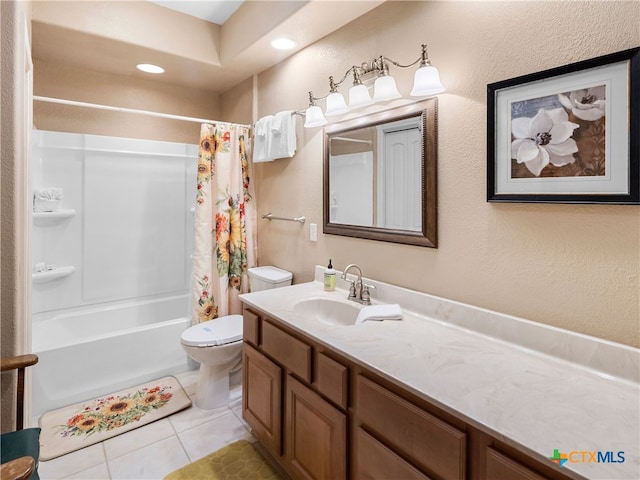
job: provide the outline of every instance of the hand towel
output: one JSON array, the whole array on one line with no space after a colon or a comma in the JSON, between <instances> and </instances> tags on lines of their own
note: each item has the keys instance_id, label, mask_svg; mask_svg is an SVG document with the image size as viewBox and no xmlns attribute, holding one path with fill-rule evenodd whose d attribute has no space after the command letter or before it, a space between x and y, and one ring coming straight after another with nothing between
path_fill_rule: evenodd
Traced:
<instances>
[{"instance_id":1,"label":"hand towel","mask_svg":"<svg viewBox=\"0 0 640 480\"><path fill-rule=\"evenodd\" d=\"M256 122L254 136L254 142L253 155L252 159L254 163L272 161L275 159L269 156L269 143L271 139L271 126L274 116L269 115L260 119Z\"/></svg>"},{"instance_id":2,"label":"hand towel","mask_svg":"<svg viewBox=\"0 0 640 480\"><path fill-rule=\"evenodd\" d=\"M34 201L33 210L37 212L43 212L57 210L60 206L63 196L63 188L56 188L50 187L47 188L34 189Z\"/></svg>"},{"instance_id":3,"label":"hand towel","mask_svg":"<svg viewBox=\"0 0 640 480\"><path fill-rule=\"evenodd\" d=\"M294 157L297 145L296 132L296 124L297 116L293 114L293 110L286 110L275 114L271 126L271 137L269 141L269 151L268 156L274 159Z\"/></svg>"},{"instance_id":4,"label":"hand towel","mask_svg":"<svg viewBox=\"0 0 640 480\"><path fill-rule=\"evenodd\" d=\"M368 320L376 321L389 320L402 320L402 312L400 306L397 304L386 304L384 305L378 305L366 306L361 309L358 315L355 323L356 325Z\"/></svg>"}]
</instances>

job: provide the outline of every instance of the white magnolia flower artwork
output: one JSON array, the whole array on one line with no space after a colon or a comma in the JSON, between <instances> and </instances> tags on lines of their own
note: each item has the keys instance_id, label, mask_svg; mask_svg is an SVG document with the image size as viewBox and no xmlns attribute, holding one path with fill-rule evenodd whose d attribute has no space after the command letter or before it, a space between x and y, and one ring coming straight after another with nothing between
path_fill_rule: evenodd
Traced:
<instances>
[{"instance_id":1,"label":"white magnolia flower artwork","mask_svg":"<svg viewBox=\"0 0 640 480\"><path fill-rule=\"evenodd\" d=\"M577 90L570 92L569 95L563 94L558 94L558 99L563 106L574 114L578 119L589 121L595 121L605 116L606 100L605 101L606 89L605 85L601 85L593 88Z\"/></svg>"},{"instance_id":2,"label":"white magnolia flower artwork","mask_svg":"<svg viewBox=\"0 0 640 480\"><path fill-rule=\"evenodd\" d=\"M487 84L487 202L584 203L640 204L640 188L638 180L639 151L637 103L640 84L640 46L631 49Z\"/></svg>"},{"instance_id":3,"label":"white magnolia flower artwork","mask_svg":"<svg viewBox=\"0 0 640 480\"><path fill-rule=\"evenodd\" d=\"M512 119L512 134L514 138L511 145L511 157L519 163L523 163L532 174L538 177L547 165L563 166L575 162L574 154L578 152L578 146L572 137L574 131L579 125L569 121L567 112L562 108L557 108L548 110L541 108L533 118L521 117Z\"/></svg>"},{"instance_id":4,"label":"white magnolia flower artwork","mask_svg":"<svg viewBox=\"0 0 640 480\"><path fill-rule=\"evenodd\" d=\"M512 178L590 176L601 176L605 174L605 150L606 135L605 131L606 109L606 85L599 85L515 102L511 106L511 140Z\"/></svg>"}]
</instances>

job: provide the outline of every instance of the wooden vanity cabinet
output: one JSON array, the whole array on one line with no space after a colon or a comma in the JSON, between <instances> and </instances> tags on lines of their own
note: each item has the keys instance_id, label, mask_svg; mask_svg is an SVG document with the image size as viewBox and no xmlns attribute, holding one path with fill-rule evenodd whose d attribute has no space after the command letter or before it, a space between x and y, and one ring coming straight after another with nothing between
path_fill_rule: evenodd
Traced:
<instances>
[{"instance_id":1,"label":"wooden vanity cabinet","mask_svg":"<svg viewBox=\"0 0 640 480\"><path fill-rule=\"evenodd\" d=\"M414 480L505 480L569 479L559 469L541 459L533 459L513 447L470 425L453 412L446 412L421 397L378 375L373 371L343 357L334 350L266 315L245 307L244 312L243 375L243 416L262 445L292 478L307 480L384 480L391 479Z\"/></svg>"},{"instance_id":2,"label":"wooden vanity cabinet","mask_svg":"<svg viewBox=\"0 0 640 480\"><path fill-rule=\"evenodd\" d=\"M258 439L293 479L318 480L322 479L347 480L347 444L348 418L346 413L348 381L347 368L313 347L311 341L280 326L276 321L245 308L244 313L243 376L243 416Z\"/></svg>"}]
</instances>

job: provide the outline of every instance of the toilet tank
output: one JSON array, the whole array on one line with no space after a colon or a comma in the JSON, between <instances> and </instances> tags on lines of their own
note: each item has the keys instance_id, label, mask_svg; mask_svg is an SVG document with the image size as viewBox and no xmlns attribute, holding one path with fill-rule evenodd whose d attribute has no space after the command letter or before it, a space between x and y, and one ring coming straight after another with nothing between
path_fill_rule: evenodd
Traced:
<instances>
[{"instance_id":1,"label":"toilet tank","mask_svg":"<svg viewBox=\"0 0 640 480\"><path fill-rule=\"evenodd\" d=\"M291 285L293 275L292 273L272 266L262 266L248 269L250 280L250 290L253 292L287 286Z\"/></svg>"}]
</instances>

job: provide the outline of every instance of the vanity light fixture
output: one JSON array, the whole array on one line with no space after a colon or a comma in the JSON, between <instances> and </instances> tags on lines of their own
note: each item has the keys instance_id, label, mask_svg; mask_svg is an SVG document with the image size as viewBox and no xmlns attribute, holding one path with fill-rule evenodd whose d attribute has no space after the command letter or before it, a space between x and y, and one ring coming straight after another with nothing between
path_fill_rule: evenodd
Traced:
<instances>
[{"instance_id":1,"label":"vanity light fixture","mask_svg":"<svg viewBox=\"0 0 640 480\"><path fill-rule=\"evenodd\" d=\"M362 82L360 73L357 66L353 66L352 69L354 78L353 85L349 90L349 101L348 105L349 109L355 109L364 107L373 104L373 101L368 91L368 89Z\"/></svg>"},{"instance_id":2,"label":"vanity light fixture","mask_svg":"<svg viewBox=\"0 0 640 480\"><path fill-rule=\"evenodd\" d=\"M305 116L305 120L304 127L307 128L317 127L325 125L328 123L322 112L321 108L315 104L314 98L312 93L310 90L309 95L309 105L306 111Z\"/></svg>"},{"instance_id":3,"label":"vanity light fixture","mask_svg":"<svg viewBox=\"0 0 640 480\"><path fill-rule=\"evenodd\" d=\"M337 91L337 87L332 76L329 77L330 85L330 92L326 99L326 106L325 115L328 116L339 115L345 113L349 111L349 107L348 107L342 94Z\"/></svg>"},{"instance_id":4,"label":"vanity light fixture","mask_svg":"<svg viewBox=\"0 0 640 480\"><path fill-rule=\"evenodd\" d=\"M149 64L143 63L141 64L135 65L137 69L146 73L157 74L161 74L165 72L165 69L159 66L153 64Z\"/></svg>"},{"instance_id":5,"label":"vanity light fixture","mask_svg":"<svg viewBox=\"0 0 640 480\"><path fill-rule=\"evenodd\" d=\"M327 123L325 116L339 115L354 109L365 107L374 103L388 101L402 97L398 90L395 79L389 74L389 64L402 68L409 68L419 63L419 67L414 76L414 83L410 95L419 97L436 95L445 91L439 77L438 70L429 62L426 45L422 44L421 56L411 64L403 65L383 56L379 56L369 64L365 62L359 66L355 65L348 69L340 81L335 82L333 76L329 76L329 94L322 97L314 97L309 91L309 106L306 112L306 120L304 126L308 128L322 126ZM351 73L353 77L353 85L349 90L349 100L348 106L342 94L338 92L338 88ZM326 108L324 113L315 103L316 100L326 99ZM371 83L375 78L373 98L371 97L366 84Z\"/></svg>"},{"instance_id":6,"label":"vanity light fixture","mask_svg":"<svg viewBox=\"0 0 640 480\"><path fill-rule=\"evenodd\" d=\"M377 79L375 80L374 87L374 94L373 101L376 102L393 100L401 97L401 95L397 88L396 82L394 78L388 74L388 68L384 68Z\"/></svg>"}]
</instances>

